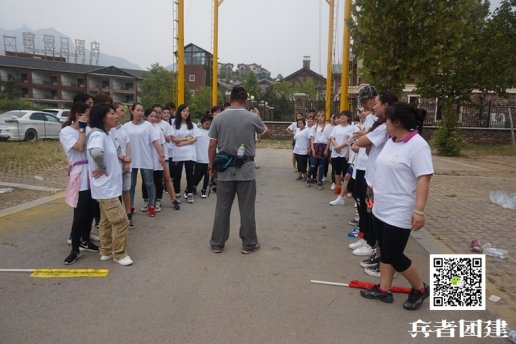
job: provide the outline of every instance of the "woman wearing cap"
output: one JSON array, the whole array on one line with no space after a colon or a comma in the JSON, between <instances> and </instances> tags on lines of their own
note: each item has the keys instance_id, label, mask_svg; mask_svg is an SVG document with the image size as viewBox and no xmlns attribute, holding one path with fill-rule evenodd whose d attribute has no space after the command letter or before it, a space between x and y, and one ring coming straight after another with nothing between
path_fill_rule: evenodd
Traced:
<instances>
[{"instance_id":1,"label":"woman wearing cap","mask_svg":"<svg viewBox=\"0 0 516 344\"><path fill-rule=\"evenodd\" d=\"M393 303L391 288L395 270L408 280L413 288L403 306L407 310L417 310L429 295L429 287L423 282L415 265L404 253L411 231L421 229L425 223L425 208L427 201L431 177L434 173L432 161L431 150L427 143L419 134L422 130L426 111L413 108L410 104L398 102L389 107L386 112L386 125L390 138L376 159L376 167L374 181L375 202L373 208L373 220L379 234L378 239L380 250L380 283L373 288L360 291L363 297L371 299L378 299L387 303Z\"/></svg>"}]
</instances>

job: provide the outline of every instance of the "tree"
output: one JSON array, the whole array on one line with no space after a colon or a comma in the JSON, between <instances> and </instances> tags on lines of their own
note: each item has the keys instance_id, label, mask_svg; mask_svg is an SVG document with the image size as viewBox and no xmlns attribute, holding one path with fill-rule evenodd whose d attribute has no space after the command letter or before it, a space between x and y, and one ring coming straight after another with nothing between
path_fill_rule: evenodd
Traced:
<instances>
[{"instance_id":1,"label":"tree","mask_svg":"<svg viewBox=\"0 0 516 344\"><path fill-rule=\"evenodd\" d=\"M472 90L478 86L478 64L475 59L481 52L478 42L478 33L482 31L488 12L488 2L481 0L415 0L411 1L393 0L379 4L377 0L357 0L355 13L356 21L353 30L354 48L364 60L364 76L381 89L391 89L399 93L407 82L415 82L418 93L425 97L438 98L444 117L444 126L451 129L446 133L456 136L458 102L470 98Z\"/></svg>"},{"instance_id":2,"label":"tree","mask_svg":"<svg viewBox=\"0 0 516 344\"><path fill-rule=\"evenodd\" d=\"M176 75L157 63L151 65L148 73L144 76L140 85L141 87L141 100L144 106L145 107L149 107L156 103L164 104L171 101L174 101L175 96L172 91L177 89L175 86L177 82L175 76Z\"/></svg>"},{"instance_id":3,"label":"tree","mask_svg":"<svg viewBox=\"0 0 516 344\"><path fill-rule=\"evenodd\" d=\"M15 79L12 74L9 73L7 76L7 81L3 84L3 88L0 93L0 98L12 100L13 99L19 98L21 95L19 91L16 86Z\"/></svg>"},{"instance_id":4,"label":"tree","mask_svg":"<svg viewBox=\"0 0 516 344\"><path fill-rule=\"evenodd\" d=\"M250 71L247 76L244 82L244 86L249 94L249 95L254 96L258 99L261 95L261 91L259 87L257 78L254 72Z\"/></svg>"},{"instance_id":5,"label":"tree","mask_svg":"<svg viewBox=\"0 0 516 344\"><path fill-rule=\"evenodd\" d=\"M303 81L301 85L298 86L296 85L293 90L295 92L304 93L307 95L307 99L312 100L316 100L317 96L317 91L315 85L315 83L313 79L308 79L304 81Z\"/></svg>"},{"instance_id":6,"label":"tree","mask_svg":"<svg viewBox=\"0 0 516 344\"><path fill-rule=\"evenodd\" d=\"M279 82L274 83L272 87L273 94L277 95L276 96L276 97L280 97L282 96L287 99L291 99L293 92L293 87L289 82L283 81L277 81Z\"/></svg>"},{"instance_id":7,"label":"tree","mask_svg":"<svg viewBox=\"0 0 516 344\"><path fill-rule=\"evenodd\" d=\"M209 111L211 107L211 95L212 97L211 87L201 86L196 90L192 97L190 104L190 111L191 115L198 119L202 118L206 113L206 111Z\"/></svg>"}]
</instances>

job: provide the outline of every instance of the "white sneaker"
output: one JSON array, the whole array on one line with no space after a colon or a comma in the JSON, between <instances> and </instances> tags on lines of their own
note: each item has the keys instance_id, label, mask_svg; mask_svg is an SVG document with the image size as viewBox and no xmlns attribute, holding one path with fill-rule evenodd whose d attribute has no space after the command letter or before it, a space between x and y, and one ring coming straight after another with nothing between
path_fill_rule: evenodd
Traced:
<instances>
[{"instance_id":1,"label":"white sneaker","mask_svg":"<svg viewBox=\"0 0 516 344\"><path fill-rule=\"evenodd\" d=\"M325 178L324 176L322 179L322 182L326 182L327 180L326 176Z\"/></svg>"},{"instance_id":2,"label":"white sneaker","mask_svg":"<svg viewBox=\"0 0 516 344\"><path fill-rule=\"evenodd\" d=\"M155 208L155 212L160 212L162 210L161 205L161 200L156 200Z\"/></svg>"},{"instance_id":3,"label":"white sneaker","mask_svg":"<svg viewBox=\"0 0 516 344\"><path fill-rule=\"evenodd\" d=\"M333 201L329 202L331 206L344 206L345 204L345 198L339 196Z\"/></svg>"},{"instance_id":4,"label":"white sneaker","mask_svg":"<svg viewBox=\"0 0 516 344\"><path fill-rule=\"evenodd\" d=\"M368 245L367 243L353 250L353 255L362 256L368 256L372 254L373 250L370 245Z\"/></svg>"},{"instance_id":5,"label":"white sneaker","mask_svg":"<svg viewBox=\"0 0 516 344\"><path fill-rule=\"evenodd\" d=\"M365 240L363 239L359 239L359 240L353 243L348 246L350 249L354 250L366 244L367 244Z\"/></svg>"},{"instance_id":6,"label":"white sneaker","mask_svg":"<svg viewBox=\"0 0 516 344\"><path fill-rule=\"evenodd\" d=\"M331 183L330 190L335 190L336 186L336 184L335 183Z\"/></svg>"},{"instance_id":7,"label":"white sneaker","mask_svg":"<svg viewBox=\"0 0 516 344\"><path fill-rule=\"evenodd\" d=\"M100 258L101 261L106 261L111 259L114 257L111 255L101 255Z\"/></svg>"},{"instance_id":8,"label":"white sneaker","mask_svg":"<svg viewBox=\"0 0 516 344\"><path fill-rule=\"evenodd\" d=\"M98 236L94 234L90 233L90 241L92 241L99 242L100 240L99 236Z\"/></svg>"},{"instance_id":9,"label":"white sneaker","mask_svg":"<svg viewBox=\"0 0 516 344\"><path fill-rule=\"evenodd\" d=\"M144 205L141 209L142 212L147 212L148 210L148 202L146 201L144 201Z\"/></svg>"},{"instance_id":10,"label":"white sneaker","mask_svg":"<svg viewBox=\"0 0 516 344\"><path fill-rule=\"evenodd\" d=\"M187 198L187 202L190 204L194 203L193 196L193 194L192 193L188 193Z\"/></svg>"},{"instance_id":11,"label":"white sneaker","mask_svg":"<svg viewBox=\"0 0 516 344\"><path fill-rule=\"evenodd\" d=\"M118 260L114 259L113 260L123 266L128 266L133 264L133 262L129 256L126 256Z\"/></svg>"}]
</instances>

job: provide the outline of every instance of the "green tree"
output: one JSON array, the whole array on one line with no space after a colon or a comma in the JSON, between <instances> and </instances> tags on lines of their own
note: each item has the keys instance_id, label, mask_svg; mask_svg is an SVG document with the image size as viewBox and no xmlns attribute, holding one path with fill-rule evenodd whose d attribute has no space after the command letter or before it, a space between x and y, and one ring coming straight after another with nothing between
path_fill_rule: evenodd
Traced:
<instances>
[{"instance_id":1,"label":"green tree","mask_svg":"<svg viewBox=\"0 0 516 344\"><path fill-rule=\"evenodd\" d=\"M247 76L244 82L244 86L249 94L250 95L255 96L253 97L258 98L261 96L261 92L256 75L253 71L250 71Z\"/></svg>"},{"instance_id":2,"label":"green tree","mask_svg":"<svg viewBox=\"0 0 516 344\"><path fill-rule=\"evenodd\" d=\"M279 81L275 83L274 83L272 87L272 91L275 95L276 97L280 97L282 96L287 99L291 99L292 95L294 91L292 86L289 82L283 81Z\"/></svg>"},{"instance_id":3,"label":"green tree","mask_svg":"<svg viewBox=\"0 0 516 344\"><path fill-rule=\"evenodd\" d=\"M294 92L304 93L307 95L307 99L312 100L316 100L317 96L317 91L315 85L315 83L313 79L308 79L304 81L303 81L301 85L296 86L293 88Z\"/></svg>"},{"instance_id":4,"label":"green tree","mask_svg":"<svg viewBox=\"0 0 516 344\"><path fill-rule=\"evenodd\" d=\"M152 64L148 72L144 77L140 85L141 89L141 101L145 107L149 107L156 103L160 103L164 104L175 100L174 90L177 90L176 85L177 81L174 73L173 73L157 63Z\"/></svg>"},{"instance_id":5,"label":"green tree","mask_svg":"<svg viewBox=\"0 0 516 344\"><path fill-rule=\"evenodd\" d=\"M8 73L7 77L7 81L3 84L3 88L0 93L0 98L12 100L20 97L21 95L19 90L16 86L15 78L14 78L12 74Z\"/></svg>"},{"instance_id":6,"label":"green tree","mask_svg":"<svg viewBox=\"0 0 516 344\"><path fill-rule=\"evenodd\" d=\"M194 118L199 119L206 114L206 111L209 111L211 107L211 101L212 91L211 87L201 86L195 92L192 96L191 102L187 104L189 104L191 114Z\"/></svg>"}]
</instances>

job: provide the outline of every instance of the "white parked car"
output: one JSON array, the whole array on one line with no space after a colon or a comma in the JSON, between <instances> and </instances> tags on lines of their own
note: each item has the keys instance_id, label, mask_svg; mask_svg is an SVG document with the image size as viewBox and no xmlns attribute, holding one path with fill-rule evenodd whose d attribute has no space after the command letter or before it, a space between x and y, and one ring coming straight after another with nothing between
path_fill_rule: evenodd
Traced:
<instances>
[{"instance_id":1,"label":"white parked car","mask_svg":"<svg viewBox=\"0 0 516 344\"><path fill-rule=\"evenodd\" d=\"M13 110L0 115L0 139L7 140L17 140L34 141L38 139L59 139L59 136L62 125L57 117L51 114L42 111L24 110Z\"/></svg>"},{"instance_id":2,"label":"white parked car","mask_svg":"<svg viewBox=\"0 0 516 344\"><path fill-rule=\"evenodd\" d=\"M68 119L70 110L68 109L59 109L55 108L57 109L43 109L42 111L53 114L54 115L58 118L60 122L64 122Z\"/></svg>"}]
</instances>

